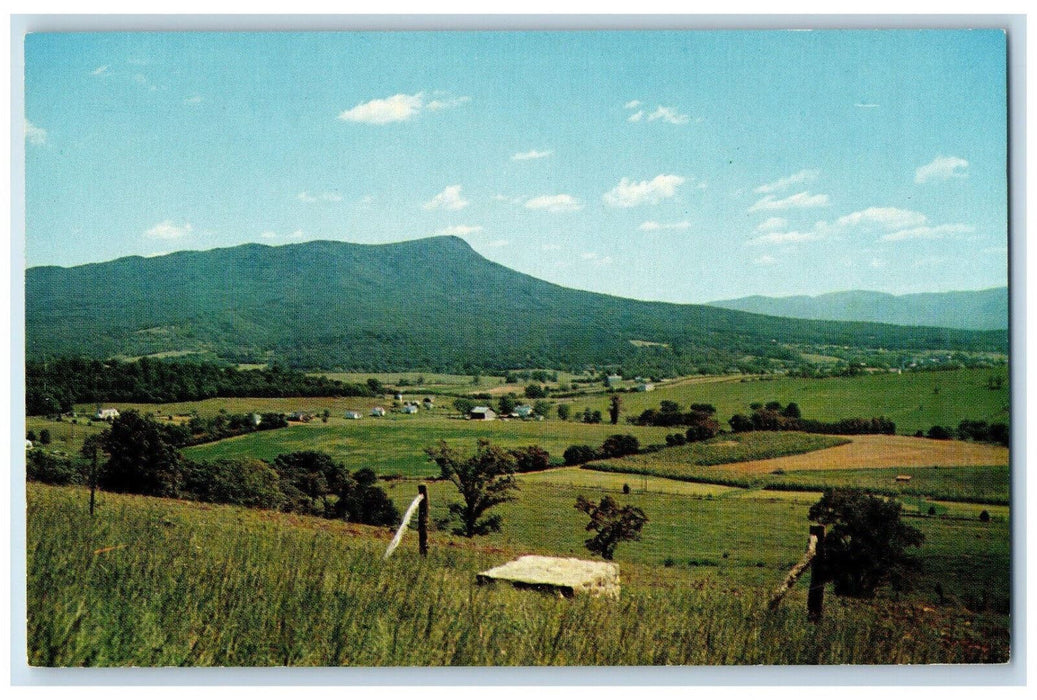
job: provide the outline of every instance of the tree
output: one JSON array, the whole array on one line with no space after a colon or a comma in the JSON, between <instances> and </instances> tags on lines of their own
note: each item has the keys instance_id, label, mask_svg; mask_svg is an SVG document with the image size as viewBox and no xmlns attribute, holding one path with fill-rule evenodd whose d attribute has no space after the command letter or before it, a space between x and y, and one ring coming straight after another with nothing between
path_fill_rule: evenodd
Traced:
<instances>
[{"instance_id":1,"label":"tree","mask_svg":"<svg viewBox=\"0 0 1037 700\"><path fill-rule=\"evenodd\" d=\"M510 453L515 460L515 470L520 473L535 471L542 471L550 468L550 456L548 452L539 446L533 445L527 447L514 449L510 450Z\"/></svg>"},{"instance_id":2,"label":"tree","mask_svg":"<svg viewBox=\"0 0 1037 700\"><path fill-rule=\"evenodd\" d=\"M30 430L29 430L26 435L26 440L28 440L34 443L37 441L37 437L34 431Z\"/></svg>"},{"instance_id":3,"label":"tree","mask_svg":"<svg viewBox=\"0 0 1037 700\"><path fill-rule=\"evenodd\" d=\"M142 416L135 410L129 410L113 420L111 426L101 434L100 447L110 456L101 477L101 485L108 490L154 496L164 496L169 497L178 495L181 477L180 470L181 456L175 445L171 442L163 428L150 418Z\"/></svg>"},{"instance_id":4,"label":"tree","mask_svg":"<svg viewBox=\"0 0 1037 700\"><path fill-rule=\"evenodd\" d=\"M859 489L827 489L819 501L809 508L808 519L830 527L825 538L825 559L822 566L826 580L833 580L835 592L840 595L869 598L873 597L878 586L890 583L896 590L906 587L911 571L917 568L917 562L906 553L907 548L922 545L925 536L916 528L903 524L900 520L902 506L898 501L875 496Z\"/></svg>"},{"instance_id":5,"label":"tree","mask_svg":"<svg viewBox=\"0 0 1037 700\"><path fill-rule=\"evenodd\" d=\"M385 393L385 388L381 381L374 377L372 377L367 379L367 386L372 395L380 395Z\"/></svg>"},{"instance_id":6,"label":"tree","mask_svg":"<svg viewBox=\"0 0 1037 700\"><path fill-rule=\"evenodd\" d=\"M483 517L487 510L514 499L513 492L518 489L514 476L516 466L514 457L504 449L491 445L488 440L479 439L475 455L465 456L441 441L436 446L426 448L425 452L440 468L442 478L451 480L463 499L464 503L450 503L449 508L451 515L459 520L460 524L453 529L453 533L469 537L500 531L502 517L498 514Z\"/></svg>"},{"instance_id":7,"label":"tree","mask_svg":"<svg viewBox=\"0 0 1037 700\"><path fill-rule=\"evenodd\" d=\"M640 508L628 505L620 507L616 501L609 496L605 496L597 506L582 495L578 495L575 507L576 509L587 514L591 519L584 530L598 533L584 542L589 551L602 557L607 560L612 560L615 549L621 541L632 540L640 540L640 532L649 519Z\"/></svg>"},{"instance_id":8,"label":"tree","mask_svg":"<svg viewBox=\"0 0 1037 700\"><path fill-rule=\"evenodd\" d=\"M610 421L612 425L617 425L619 420L620 410L622 401L619 395L612 395L610 399L610 405L609 409Z\"/></svg>"},{"instance_id":9,"label":"tree","mask_svg":"<svg viewBox=\"0 0 1037 700\"><path fill-rule=\"evenodd\" d=\"M348 521L371 525L393 525L399 522L400 514L394 503L389 499L384 490L376 485L377 477L374 471L368 468L362 468L342 480L338 490L338 499L331 511L332 517L344 519Z\"/></svg>"},{"instance_id":10,"label":"tree","mask_svg":"<svg viewBox=\"0 0 1037 700\"><path fill-rule=\"evenodd\" d=\"M535 383L533 383L526 386L524 392L526 398L537 399L545 398L547 394L544 387Z\"/></svg>"},{"instance_id":11,"label":"tree","mask_svg":"<svg viewBox=\"0 0 1037 700\"><path fill-rule=\"evenodd\" d=\"M640 448L638 439L634 436L629 434L625 435L616 434L608 437L603 443L600 451L603 457L608 458L620 457L632 454L636 454Z\"/></svg>"},{"instance_id":12,"label":"tree","mask_svg":"<svg viewBox=\"0 0 1037 700\"><path fill-rule=\"evenodd\" d=\"M281 488L286 497L285 511L326 517L335 517L331 496L341 494L349 474L343 465L337 462L328 454L316 451L301 451L279 455L275 459L272 466L281 478Z\"/></svg>"},{"instance_id":13,"label":"tree","mask_svg":"<svg viewBox=\"0 0 1037 700\"><path fill-rule=\"evenodd\" d=\"M569 404L559 404L557 407L557 413L560 420L565 421L569 420L571 413L571 408Z\"/></svg>"},{"instance_id":14,"label":"tree","mask_svg":"<svg viewBox=\"0 0 1037 700\"><path fill-rule=\"evenodd\" d=\"M550 403L545 400L539 400L534 402L533 409L534 414L546 418L550 410Z\"/></svg>"},{"instance_id":15,"label":"tree","mask_svg":"<svg viewBox=\"0 0 1037 700\"><path fill-rule=\"evenodd\" d=\"M49 429L45 428L40 431L39 437L39 441L41 445L47 445L51 443L51 434Z\"/></svg>"},{"instance_id":16,"label":"tree","mask_svg":"<svg viewBox=\"0 0 1037 700\"><path fill-rule=\"evenodd\" d=\"M453 407L463 416L468 416L471 412L475 405L474 401L464 397L453 400Z\"/></svg>"},{"instance_id":17,"label":"tree","mask_svg":"<svg viewBox=\"0 0 1037 700\"><path fill-rule=\"evenodd\" d=\"M563 457L566 465L571 466L585 463L597 458L597 452L593 447L586 445L573 445L564 450Z\"/></svg>"},{"instance_id":18,"label":"tree","mask_svg":"<svg viewBox=\"0 0 1037 700\"><path fill-rule=\"evenodd\" d=\"M516 405L515 395L510 393L501 397L498 402L498 414L502 416L507 416L514 412Z\"/></svg>"},{"instance_id":19,"label":"tree","mask_svg":"<svg viewBox=\"0 0 1037 700\"><path fill-rule=\"evenodd\" d=\"M792 402L787 405L782 412L782 415L788 418L792 418L797 419L802 418L801 411L797 403Z\"/></svg>"}]
</instances>

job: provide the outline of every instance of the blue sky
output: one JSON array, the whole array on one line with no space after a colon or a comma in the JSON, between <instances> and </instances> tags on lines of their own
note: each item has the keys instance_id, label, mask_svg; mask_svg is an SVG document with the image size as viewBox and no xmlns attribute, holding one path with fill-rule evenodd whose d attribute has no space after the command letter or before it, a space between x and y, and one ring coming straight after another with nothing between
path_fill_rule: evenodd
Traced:
<instances>
[{"instance_id":1,"label":"blue sky","mask_svg":"<svg viewBox=\"0 0 1037 700\"><path fill-rule=\"evenodd\" d=\"M195 34L177 33L33 34L26 37L26 264L76 265L127 256L258 243L280 245L320 239L380 243L447 234L460 235L486 258L558 284L636 298L693 303L749 295L815 294L856 288L900 293L986 288L1007 283L1005 38L1000 31L826 31L655 32Z\"/></svg>"}]
</instances>

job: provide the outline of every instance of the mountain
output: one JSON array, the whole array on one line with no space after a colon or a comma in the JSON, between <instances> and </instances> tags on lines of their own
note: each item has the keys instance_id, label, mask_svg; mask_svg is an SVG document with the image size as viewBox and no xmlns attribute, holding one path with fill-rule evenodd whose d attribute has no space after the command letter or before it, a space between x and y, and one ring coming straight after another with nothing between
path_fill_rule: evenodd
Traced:
<instances>
[{"instance_id":1,"label":"mountain","mask_svg":"<svg viewBox=\"0 0 1037 700\"><path fill-rule=\"evenodd\" d=\"M252 244L206 251L186 251L153 258L132 257L69 268L37 267L26 271L26 352L28 360L72 354L98 358L189 352L235 362L278 360L294 367L394 371L410 369L469 371L529 367L561 368L611 364L668 370L723 369L754 356L785 363L799 357L786 344L833 344L894 349L950 349L1007 351L1007 334L775 318L706 306L637 301L562 287L517 272L482 258L458 237L438 237L384 245L367 245L321 241L274 247Z\"/></svg>"},{"instance_id":2,"label":"mountain","mask_svg":"<svg viewBox=\"0 0 1037 700\"><path fill-rule=\"evenodd\" d=\"M1008 287L1000 287L985 290L895 295L878 292L857 290L812 296L769 297L753 296L729 300L710 302L711 306L782 317L847 321L864 321L908 325L933 326L971 330L1002 330L1008 328Z\"/></svg>"}]
</instances>

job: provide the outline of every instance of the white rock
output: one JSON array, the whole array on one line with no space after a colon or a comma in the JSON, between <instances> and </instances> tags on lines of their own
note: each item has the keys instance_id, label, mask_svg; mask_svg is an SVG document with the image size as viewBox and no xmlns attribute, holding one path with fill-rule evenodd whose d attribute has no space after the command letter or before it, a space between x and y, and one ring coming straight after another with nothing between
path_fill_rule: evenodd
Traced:
<instances>
[{"instance_id":1,"label":"white rock","mask_svg":"<svg viewBox=\"0 0 1037 700\"><path fill-rule=\"evenodd\" d=\"M557 592L566 597L579 593L586 593L593 596L619 597L620 589L619 567L615 563L533 555L526 555L505 564L477 574L477 582L483 584L498 581L506 581L518 587Z\"/></svg>"}]
</instances>

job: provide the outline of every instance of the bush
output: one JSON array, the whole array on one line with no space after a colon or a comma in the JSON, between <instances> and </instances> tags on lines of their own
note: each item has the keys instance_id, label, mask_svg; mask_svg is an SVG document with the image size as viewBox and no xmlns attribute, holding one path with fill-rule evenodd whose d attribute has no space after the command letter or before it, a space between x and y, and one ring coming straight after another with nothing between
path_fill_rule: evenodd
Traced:
<instances>
[{"instance_id":1,"label":"bush","mask_svg":"<svg viewBox=\"0 0 1037 700\"><path fill-rule=\"evenodd\" d=\"M49 430L45 428L40 431L39 438L39 443L42 445L47 445L51 443L51 434Z\"/></svg>"},{"instance_id":2,"label":"bush","mask_svg":"<svg viewBox=\"0 0 1037 700\"><path fill-rule=\"evenodd\" d=\"M281 488L279 475L268 463L255 459L244 458L197 462L189 461L183 464L183 489L185 497L204 502L239 505L249 507L271 509L280 509L285 505L286 497Z\"/></svg>"},{"instance_id":3,"label":"bush","mask_svg":"<svg viewBox=\"0 0 1037 700\"><path fill-rule=\"evenodd\" d=\"M990 521L990 515L988 511L984 509L980 512L979 519L980 521L985 523Z\"/></svg>"},{"instance_id":4,"label":"bush","mask_svg":"<svg viewBox=\"0 0 1037 700\"><path fill-rule=\"evenodd\" d=\"M822 567L826 579L833 581L835 592L840 595L868 598L873 597L878 587L887 583L898 589L907 588L910 573L917 568L917 562L906 554L907 548L922 545L925 536L915 528L901 523L900 518L902 507L898 501L875 496L858 489L827 489L819 502L810 507L808 519L830 527L825 539L825 555Z\"/></svg>"},{"instance_id":5,"label":"bush","mask_svg":"<svg viewBox=\"0 0 1037 700\"><path fill-rule=\"evenodd\" d=\"M400 514L394 503L390 500L384 490L377 486L377 476L374 471L368 468L363 468L346 477L340 486L337 499L332 512L333 517L353 522L371 525L393 525L399 522Z\"/></svg>"},{"instance_id":6,"label":"bush","mask_svg":"<svg viewBox=\"0 0 1037 700\"><path fill-rule=\"evenodd\" d=\"M533 445L524 448L512 449L510 453L514 459L516 472L527 472L547 470L550 466L550 456L548 452L539 446Z\"/></svg>"},{"instance_id":7,"label":"bush","mask_svg":"<svg viewBox=\"0 0 1037 700\"><path fill-rule=\"evenodd\" d=\"M564 463L570 466L584 464L598 457L596 450L592 447L587 445L573 445L566 449L563 454Z\"/></svg>"},{"instance_id":8,"label":"bush","mask_svg":"<svg viewBox=\"0 0 1037 700\"><path fill-rule=\"evenodd\" d=\"M927 437L931 439L942 440L948 440L952 438L952 432L947 428L937 425L933 425L927 433Z\"/></svg>"},{"instance_id":9,"label":"bush","mask_svg":"<svg viewBox=\"0 0 1037 700\"><path fill-rule=\"evenodd\" d=\"M47 453L41 450L31 450L26 453L26 480L55 485L67 485L84 483L83 476L77 466L71 459L58 457Z\"/></svg>"},{"instance_id":10,"label":"bush","mask_svg":"<svg viewBox=\"0 0 1037 700\"><path fill-rule=\"evenodd\" d=\"M610 435L603 443L600 452L603 457L608 458L620 457L637 453L640 447L638 439L632 435L617 435Z\"/></svg>"}]
</instances>

